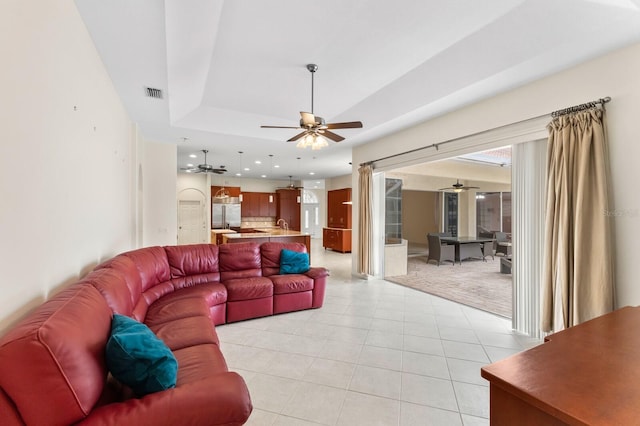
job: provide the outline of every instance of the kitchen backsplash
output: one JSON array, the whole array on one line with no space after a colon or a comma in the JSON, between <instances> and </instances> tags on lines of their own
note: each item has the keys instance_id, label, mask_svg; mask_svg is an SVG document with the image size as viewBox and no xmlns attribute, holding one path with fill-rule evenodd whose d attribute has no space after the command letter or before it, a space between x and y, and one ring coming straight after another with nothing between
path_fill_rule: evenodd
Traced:
<instances>
[{"instance_id":1,"label":"kitchen backsplash","mask_svg":"<svg viewBox=\"0 0 640 426\"><path fill-rule=\"evenodd\" d=\"M241 228L263 228L276 227L275 218L267 217L242 217L241 222Z\"/></svg>"}]
</instances>

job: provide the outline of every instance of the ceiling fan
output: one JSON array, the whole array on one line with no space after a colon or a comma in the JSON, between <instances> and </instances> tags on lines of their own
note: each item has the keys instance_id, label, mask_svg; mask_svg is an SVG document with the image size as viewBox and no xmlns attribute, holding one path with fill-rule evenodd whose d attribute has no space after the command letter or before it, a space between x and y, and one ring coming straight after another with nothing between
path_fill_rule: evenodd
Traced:
<instances>
[{"instance_id":1,"label":"ceiling fan","mask_svg":"<svg viewBox=\"0 0 640 426\"><path fill-rule=\"evenodd\" d=\"M303 147L310 146L315 150L327 145L326 141L322 138L327 138L335 142L339 142L346 139L328 129L332 129L363 128L362 122L358 121L335 123L326 123L323 117L314 115L313 111L314 89L314 74L319 67L315 64L307 64L306 68L311 72L311 112L300 112L301 117L299 127L262 125L261 128L278 128L295 129L302 128L304 131L290 138L287 142L293 142L307 136L309 136L298 143L297 147ZM316 140L324 141L317 145L312 144Z\"/></svg>"},{"instance_id":2,"label":"ceiling fan","mask_svg":"<svg viewBox=\"0 0 640 426\"><path fill-rule=\"evenodd\" d=\"M287 186L283 187L278 187L278 189L284 189L293 190L304 189L304 187L300 186L295 186L292 181L292 177L290 174L289 179L289 183Z\"/></svg>"},{"instance_id":3,"label":"ceiling fan","mask_svg":"<svg viewBox=\"0 0 640 426\"><path fill-rule=\"evenodd\" d=\"M197 173L209 173L222 174L227 171L222 165L220 168L215 168L211 165L207 164L207 156L208 150L201 150L204 154L205 158L204 164L199 164L197 167L181 168L181 170Z\"/></svg>"},{"instance_id":4,"label":"ceiling fan","mask_svg":"<svg viewBox=\"0 0 640 426\"><path fill-rule=\"evenodd\" d=\"M439 191L447 191L449 190L457 193L471 189L480 189L479 187L473 186L466 186L460 183L458 178L456 182L456 183L449 187L441 188L440 187Z\"/></svg>"}]
</instances>

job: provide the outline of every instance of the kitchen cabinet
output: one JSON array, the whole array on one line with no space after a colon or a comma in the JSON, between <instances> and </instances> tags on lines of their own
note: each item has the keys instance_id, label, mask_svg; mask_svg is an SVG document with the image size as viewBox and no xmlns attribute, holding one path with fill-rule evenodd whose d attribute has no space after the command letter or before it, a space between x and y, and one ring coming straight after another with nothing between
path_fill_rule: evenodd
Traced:
<instances>
[{"instance_id":1,"label":"kitchen cabinet","mask_svg":"<svg viewBox=\"0 0 640 426\"><path fill-rule=\"evenodd\" d=\"M278 197L276 220L283 219L287 222L290 230L300 230L301 223L300 219L301 215L300 212L301 208L300 201L301 191L298 189L279 189L277 192L277 199Z\"/></svg>"},{"instance_id":2,"label":"kitchen cabinet","mask_svg":"<svg viewBox=\"0 0 640 426\"><path fill-rule=\"evenodd\" d=\"M344 253L351 252L351 247L352 233L351 229L331 228L323 228L323 246L326 250L327 248Z\"/></svg>"},{"instance_id":3,"label":"kitchen cabinet","mask_svg":"<svg viewBox=\"0 0 640 426\"><path fill-rule=\"evenodd\" d=\"M242 217L276 217L276 198L273 193L257 192L242 192Z\"/></svg>"},{"instance_id":4,"label":"kitchen cabinet","mask_svg":"<svg viewBox=\"0 0 640 426\"><path fill-rule=\"evenodd\" d=\"M352 229L352 222L351 218L352 214L352 208L351 204L343 204L346 202L352 200L351 195L351 188L345 188L341 189L328 191L327 196L327 209L328 227L333 228Z\"/></svg>"},{"instance_id":5,"label":"kitchen cabinet","mask_svg":"<svg viewBox=\"0 0 640 426\"><path fill-rule=\"evenodd\" d=\"M230 197L239 197L241 191L240 187L230 187L224 186L225 190L228 192ZM212 199L215 196L216 192L222 188L224 187L220 186L213 186L212 184L211 189L211 195Z\"/></svg>"},{"instance_id":6,"label":"kitchen cabinet","mask_svg":"<svg viewBox=\"0 0 640 426\"><path fill-rule=\"evenodd\" d=\"M351 204L344 204L351 201L351 188L345 188L341 189L328 191L327 196L327 227L323 229L323 247L344 253L351 252L351 246L352 208Z\"/></svg>"}]
</instances>

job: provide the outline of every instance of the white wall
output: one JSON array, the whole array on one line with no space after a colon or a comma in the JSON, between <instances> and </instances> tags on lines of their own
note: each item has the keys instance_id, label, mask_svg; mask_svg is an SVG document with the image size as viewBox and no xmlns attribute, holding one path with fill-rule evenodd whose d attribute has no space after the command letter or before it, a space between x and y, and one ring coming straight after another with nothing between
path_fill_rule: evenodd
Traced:
<instances>
[{"instance_id":1,"label":"white wall","mask_svg":"<svg viewBox=\"0 0 640 426\"><path fill-rule=\"evenodd\" d=\"M346 175L330 178L325 180L325 188L327 191L331 190L347 188L351 188L352 184L351 175Z\"/></svg>"},{"instance_id":2,"label":"white wall","mask_svg":"<svg viewBox=\"0 0 640 426\"><path fill-rule=\"evenodd\" d=\"M612 102L607 104L608 128L612 182L612 207L610 215L615 237L616 293L617 306L640 304L640 287L637 283L636 255L640 250L640 193L635 186L640 176L638 162L640 155L640 145L638 141L638 118L640 114L640 44L636 44L551 76L421 124L410 129L355 148L353 152L353 181L357 182L357 164L402 152L538 116L562 108L607 96L612 96ZM443 156L455 148L455 143L439 149ZM540 125L538 136L544 135L544 125ZM531 140L539 138L532 134ZM422 160L416 156L416 163ZM353 188L357 193L357 183Z\"/></svg>"},{"instance_id":3,"label":"white wall","mask_svg":"<svg viewBox=\"0 0 640 426\"><path fill-rule=\"evenodd\" d=\"M177 199L175 191L177 187L177 173L176 169L177 159L177 146L169 144L145 141L143 146L142 175L143 201L143 246L166 245L177 245Z\"/></svg>"},{"instance_id":4,"label":"white wall","mask_svg":"<svg viewBox=\"0 0 640 426\"><path fill-rule=\"evenodd\" d=\"M0 55L2 62L0 69L0 126L3 140L0 144L0 257L0 333L25 313L59 289L83 275L99 262L131 247L135 234L135 214L132 189L134 138L135 131L116 93L73 2L68 0L30 2L18 0L4 1L0 15Z\"/></svg>"}]
</instances>

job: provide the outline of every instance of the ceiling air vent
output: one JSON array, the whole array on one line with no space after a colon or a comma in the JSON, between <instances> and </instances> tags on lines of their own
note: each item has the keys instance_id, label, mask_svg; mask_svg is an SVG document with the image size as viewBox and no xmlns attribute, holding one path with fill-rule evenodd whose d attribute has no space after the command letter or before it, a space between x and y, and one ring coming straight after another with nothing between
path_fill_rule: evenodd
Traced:
<instances>
[{"instance_id":1,"label":"ceiling air vent","mask_svg":"<svg viewBox=\"0 0 640 426\"><path fill-rule=\"evenodd\" d=\"M161 89L146 87L145 90L148 97L159 99L163 99L163 95Z\"/></svg>"}]
</instances>

